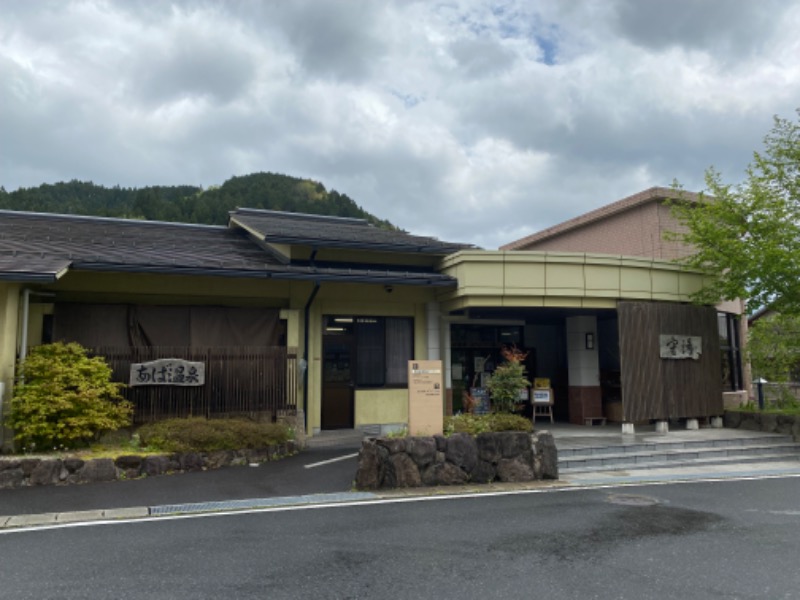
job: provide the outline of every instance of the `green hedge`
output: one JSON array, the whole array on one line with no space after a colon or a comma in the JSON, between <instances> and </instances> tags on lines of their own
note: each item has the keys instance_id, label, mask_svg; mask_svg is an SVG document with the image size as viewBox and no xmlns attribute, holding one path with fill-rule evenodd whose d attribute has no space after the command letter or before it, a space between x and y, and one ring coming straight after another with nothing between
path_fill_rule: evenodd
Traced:
<instances>
[{"instance_id":1,"label":"green hedge","mask_svg":"<svg viewBox=\"0 0 800 600\"><path fill-rule=\"evenodd\" d=\"M170 419L142 426L138 430L141 445L151 450L167 452L207 452L219 450L251 449L262 448L283 443L293 438L293 433L290 427L281 423L259 423L243 419L221 419L189 418L187 419Z\"/></svg>"},{"instance_id":2,"label":"green hedge","mask_svg":"<svg viewBox=\"0 0 800 600\"><path fill-rule=\"evenodd\" d=\"M527 432L532 431L533 427L531 420L518 415L503 413L495 413L483 415L463 414L452 416L445 419L444 428L445 436L454 433L468 433L472 435L487 432L518 431Z\"/></svg>"}]
</instances>

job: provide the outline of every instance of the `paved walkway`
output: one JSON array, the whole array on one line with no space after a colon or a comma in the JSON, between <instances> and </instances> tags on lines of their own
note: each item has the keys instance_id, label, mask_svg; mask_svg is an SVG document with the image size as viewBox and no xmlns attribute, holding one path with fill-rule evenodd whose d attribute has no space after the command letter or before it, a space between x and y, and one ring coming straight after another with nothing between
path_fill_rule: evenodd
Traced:
<instances>
[{"instance_id":1,"label":"paved walkway","mask_svg":"<svg viewBox=\"0 0 800 600\"><path fill-rule=\"evenodd\" d=\"M780 476L800 476L800 461L640 469L629 472L617 470L569 474L556 481L515 484L468 485L443 488L420 488L370 493L351 491L361 433L343 431L328 433L311 442L309 449L298 455L273 463L265 463L258 468L240 467L203 472L79 486L62 486L0 490L0 529L49 526L91 521L105 521L218 511L228 511L337 502L360 502L386 498L484 492L499 493L521 490L606 485L617 485L733 478ZM758 432L724 429L674 430L666 434L656 434L653 427L638 427L635 435L622 435L620 425L585 427L563 424L537 423L537 429L552 431L558 448L577 448L619 444L631 444L742 438L754 439L771 435Z\"/></svg>"}]
</instances>

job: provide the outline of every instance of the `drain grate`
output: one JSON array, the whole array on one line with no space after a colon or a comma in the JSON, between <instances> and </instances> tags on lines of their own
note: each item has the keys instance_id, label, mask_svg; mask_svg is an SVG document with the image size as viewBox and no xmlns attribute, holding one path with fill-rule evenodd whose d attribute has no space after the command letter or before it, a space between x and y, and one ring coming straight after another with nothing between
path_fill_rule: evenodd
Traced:
<instances>
[{"instance_id":1,"label":"drain grate","mask_svg":"<svg viewBox=\"0 0 800 600\"><path fill-rule=\"evenodd\" d=\"M297 505L346 502L371 499L375 497L373 493L359 492L331 494L317 494L298 496L218 501L165 505L149 507L149 514L156 516L208 512L235 510L243 510Z\"/></svg>"},{"instance_id":2,"label":"drain grate","mask_svg":"<svg viewBox=\"0 0 800 600\"><path fill-rule=\"evenodd\" d=\"M627 506L652 506L660 503L656 498L641 495L621 494L610 494L607 499L609 503Z\"/></svg>"}]
</instances>

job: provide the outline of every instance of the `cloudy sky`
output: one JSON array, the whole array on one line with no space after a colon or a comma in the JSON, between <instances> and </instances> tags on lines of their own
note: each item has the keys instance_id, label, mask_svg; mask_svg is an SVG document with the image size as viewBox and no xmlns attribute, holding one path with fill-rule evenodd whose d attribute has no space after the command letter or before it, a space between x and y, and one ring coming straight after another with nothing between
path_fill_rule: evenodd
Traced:
<instances>
[{"instance_id":1,"label":"cloudy sky","mask_svg":"<svg viewBox=\"0 0 800 600\"><path fill-rule=\"evenodd\" d=\"M0 184L8 190L76 179L111 186L192 184L207 187L235 176L264 170L312 179L349 196L369 211L412 232L491 248L655 185L669 185L676 177L689 190L702 190L704 169L714 164L727 181L738 181L776 114L794 120L800 92L800 0L424 0L161 1L157 0L3 0L0 24Z\"/></svg>"}]
</instances>

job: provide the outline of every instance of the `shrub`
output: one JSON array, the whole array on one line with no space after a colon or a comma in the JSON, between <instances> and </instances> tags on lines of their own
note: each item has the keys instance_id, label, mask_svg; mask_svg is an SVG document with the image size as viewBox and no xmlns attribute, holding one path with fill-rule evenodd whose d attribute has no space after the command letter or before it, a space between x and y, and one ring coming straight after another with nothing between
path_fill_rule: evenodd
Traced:
<instances>
[{"instance_id":1,"label":"shrub","mask_svg":"<svg viewBox=\"0 0 800 600\"><path fill-rule=\"evenodd\" d=\"M446 417L444 431L446 436L455 433L467 433L471 435L476 435L486 432L515 431L530 432L533 428L530 420L518 415L502 413L496 413L484 415L464 414Z\"/></svg>"},{"instance_id":2,"label":"shrub","mask_svg":"<svg viewBox=\"0 0 800 600\"><path fill-rule=\"evenodd\" d=\"M525 366L522 364L527 355L513 346L503 348L501 352L506 361L496 369L487 383L487 387L491 395L492 411L502 413L511 413L519 400L519 393L531 384L524 376Z\"/></svg>"},{"instance_id":3,"label":"shrub","mask_svg":"<svg viewBox=\"0 0 800 600\"><path fill-rule=\"evenodd\" d=\"M133 408L119 393L124 384L111 382L112 370L102 357L88 357L86 349L76 343L54 343L33 348L26 359L18 365L18 375L6 424L15 431L15 439L27 450L65 449L86 446L102 432L115 430L130 424Z\"/></svg>"},{"instance_id":4,"label":"shrub","mask_svg":"<svg viewBox=\"0 0 800 600\"><path fill-rule=\"evenodd\" d=\"M150 449L166 452L208 452L217 450L254 449L284 443L292 438L291 428L282 423L259 423L243 419L221 419L188 418L184 419L170 419L146 425L139 428L138 433L142 445Z\"/></svg>"}]
</instances>

